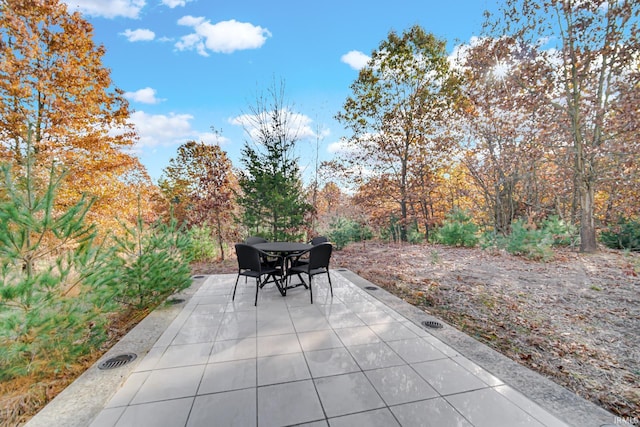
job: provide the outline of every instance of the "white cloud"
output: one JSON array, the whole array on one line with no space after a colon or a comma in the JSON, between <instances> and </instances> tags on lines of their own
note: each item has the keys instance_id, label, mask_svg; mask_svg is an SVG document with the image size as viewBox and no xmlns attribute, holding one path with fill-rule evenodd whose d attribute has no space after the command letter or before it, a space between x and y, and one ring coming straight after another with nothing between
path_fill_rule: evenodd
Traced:
<instances>
[{"instance_id":1,"label":"white cloud","mask_svg":"<svg viewBox=\"0 0 640 427\"><path fill-rule=\"evenodd\" d=\"M192 129L190 121L195 117L188 114L179 114L171 113L168 115L156 115L148 114L143 111L135 111L131 116L131 121L135 126L138 131L140 138L136 148L161 146L178 145L196 137L197 133Z\"/></svg>"},{"instance_id":2,"label":"white cloud","mask_svg":"<svg viewBox=\"0 0 640 427\"><path fill-rule=\"evenodd\" d=\"M200 141L211 144L218 144L223 145L229 141L226 137L209 132L200 132L192 128L191 122L194 118L191 114L185 114L169 113L168 115L160 114L155 115L146 113L143 111L136 111L131 116L131 121L135 126L139 136L139 141L133 149L133 151L139 152L146 148L154 148L160 146L176 146L181 145L191 140Z\"/></svg>"},{"instance_id":3,"label":"white cloud","mask_svg":"<svg viewBox=\"0 0 640 427\"><path fill-rule=\"evenodd\" d=\"M355 152L359 149L355 145L348 140L343 138L338 141L331 143L326 150L330 153L344 153Z\"/></svg>"},{"instance_id":4,"label":"white cloud","mask_svg":"<svg viewBox=\"0 0 640 427\"><path fill-rule=\"evenodd\" d=\"M156 104L164 100L156 97L156 90L147 86L146 88L140 89L134 92L125 92L124 97L132 101L147 104Z\"/></svg>"},{"instance_id":5,"label":"white cloud","mask_svg":"<svg viewBox=\"0 0 640 427\"><path fill-rule=\"evenodd\" d=\"M172 9L179 6L183 7L189 2L193 0L162 0L162 4Z\"/></svg>"},{"instance_id":6,"label":"white cloud","mask_svg":"<svg viewBox=\"0 0 640 427\"><path fill-rule=\"evenodd\" d=\"M233 20L227 21L222 21L214 24L202 17L186 16L178 20L178 24L191 27L196 31L183 37L174 46L179 50L196 50L200 55L208 56L208 51L219 53L231 53L237 50L253 49L261 47L272 34L267 29L248 23L244 23Z\"/></svg>"},{"instance_id":7,"label":"white cloud","mask_svg":"<svg viewBox=\"0 0 640 427\"><path fill-rule=\"evenodd\" d=\"M85 14L91 16L98 16L108 18L122 17L131 18L138 18L140 12L146 4L146 0L63 0L68 6L70 13L76 9Z\"/></svg>"},{"instance_id":8,"label":"white cloud","mask_svg":"<svg viewBox=\"0 0 640 427\"><path fill-rule=\"evenodd\" d=\"M281 113L283 121L289 126L286 132L287 136L298 141L317 137L311 125L313 121L311 118L303 114L283 110ZM259 118L254 115L245 114L228 119L230 124L237 126L241 126L250 136L254 140L259 140L260 132L259 126L268 126L272 123L271 116L271 112L266 112L263 118Z\"/></svg>"},{"instance_id":9,"label":"white cloud","mask_svg":"<svg viewBox=\"0 0 640 427\"><path fill-rule=\"evenodd\" d=\"M154 40L156 34L152 31L147 29L140 29L132 30L128 29L119 34L126 36L129 42L144 41L149 41Z\"/></svg>"},{"instance_id":10,"label":"white cloud","mask_svg":"<svg viewBox=\"0 0 640 427\"><path fill-rule=\"evenodd\" d=\"M363 68L367 65L371 58L365 54L359 51L353 50L341 56L341 61L345 63L355 70L359 70Z\"/></svg>"}]
</instances>

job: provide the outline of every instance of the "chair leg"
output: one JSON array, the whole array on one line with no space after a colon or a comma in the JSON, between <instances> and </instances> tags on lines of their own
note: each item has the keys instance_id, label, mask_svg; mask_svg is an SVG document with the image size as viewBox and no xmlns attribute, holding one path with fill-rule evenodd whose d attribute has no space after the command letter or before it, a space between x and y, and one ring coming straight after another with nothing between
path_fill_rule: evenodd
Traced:
<instances>
[{"instance_id":1,"label":"chair leg","mask_svg":"<svg viewBox=\"0 0 640 427\"><path fill-rule=\"evenodd\" d=\"M330 275L328 270L327 269L327 274L330 287L331 296L333 299L333 293L331 279Z\"/></svg>"},{"instance_id":2,"label":"chair leg","mask_svg":"<svg viewBox=\"0 0 640 427\"><path fill-rule=\"evenodd\" d=\"M232 302L235 298L236 290L238 283L240 275L238 275L235 283L232 299ZM246 279L246 276L245 277Z\"/></svg>"},{"instance_id":3,"label":"chair leg","mask_svg":"<svg viewBox=\"0 0 640 427\"><path fill-rule=\"evenodd\" d=\"M312 277L314 276L309 275L309 288L311 304L313 304L313 300L312 283Z\"/></svg>"},{"instance_id":4,"label":"chair leg","mask_svg":"<svg viewBox=\"0 0 640 427\"><path fill-rule=\"evenodd\" d=\"M260 287L260 279L258 278L256 278L256 292L254 306L257 306L258 292L258 291Z\"/></svg>"}]
</instances>

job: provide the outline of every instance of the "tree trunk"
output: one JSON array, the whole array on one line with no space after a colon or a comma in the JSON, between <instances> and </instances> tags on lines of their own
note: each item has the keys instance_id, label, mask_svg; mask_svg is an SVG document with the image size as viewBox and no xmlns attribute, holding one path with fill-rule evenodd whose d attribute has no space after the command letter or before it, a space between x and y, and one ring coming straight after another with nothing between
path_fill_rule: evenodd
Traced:
<instances>
[{"instance_id":1,"label":"tree trunk","mask_svg":"<svg viewBox=\"0 0 640 427\"><path fill-rule=\"evenodd\" d=\"M594 217L594 193L593 183L588 181L583 181L580 186L580 199L581 209L580 216L581 220L580 225L580 251L586 253L592 253L597 251L596 233Z\"/></svg>"}]
</instances>

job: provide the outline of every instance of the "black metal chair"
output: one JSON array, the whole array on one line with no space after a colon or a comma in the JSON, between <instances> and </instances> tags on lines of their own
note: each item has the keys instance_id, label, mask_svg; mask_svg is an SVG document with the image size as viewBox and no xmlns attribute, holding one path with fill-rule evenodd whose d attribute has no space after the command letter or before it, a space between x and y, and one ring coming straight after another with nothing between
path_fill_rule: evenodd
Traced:
<instances>
[{"instance_id":1,"label":"black metal chair","mask_svg":"<svg viewBox=\"0 0 640 427\"><path fill-rule=\"evenodd\" d=\"M329 242L328 238L325 236L317 236L313 238L312 238L309 243L315 246L321 243L324 243Z\"/></svg>"},{"instance_id":2,"label":"black metal chair","mask_svg":"<svg viewBox=\"0 0 640 427\"><path fill-rule=\"evenodd\" d=\"M260 243L266 243L269 241L263 237L255 236L250 236L245 239L244 243L248 245L254 245ZM272 257L274 256L265 255L261 257L262 262L271 266L274 267L278 266L278 258Z\"/></svg>"},{"instance_id":3,"label":"black metal chair","mask_svg":"<svg viewBox=\"0 0 640 427\"><path fill-rule=\"evenodd\" d=\"M312 277L321 274L327 274L330 287L331 296L333 297L332 285L329 270L329 265L333 247L331 243L325 242L314 246L303 253L296 254L290 264L292 266L287 269L287 280L289 281L292 275L297 275L304 282L300 274L306 274L310 280L308 286L310 293L311 304L313 304ZM297 257L303 256L308 253L310 262L301 264L296 264L295 259Z\"/></svg>"},{"instance_id":4,"label":"black metal chair","mask_svg":"<svg viewBox=\"0 0 640 427\"><path fill-rule=\"evenodd\" d=\"M283 279L283 272L281 268L268 265L262 262L262 257L267 255L265 252L261 251L253 246L241 243L235 245L238 264L238 275L235 284L232 299L234 301L239 278L241 276L256 278L256 293L254 306L255 304L257 307L258 290L271 281L269 279L270 277L282 294L281 286L278 281Z\"/></svg>"},{"instance_id":5,"label":"black metal chair","mask_svg":"<svg viewBox=\"0 0 640 427\"><path fill-rule=\"evenodd\" d=\"M292 265L300 265L307 264L309 261L309 257L308 253L303 256L296 256L292 261ZM315 246L319 244L329 242L328 238L324 236L317 236L313 238L308 242L308 243Z\"/></svg>"},{"instance_id":6,"label":"black metal chair","mask_svg":"<svg viewBox=\"0 0 640 427\"><path fill-rule=\"evenodd\" d=\"M267 241L267 239L257 236L251 236L246 238L244 243L249 245L253 245L259 243L266 243Z\"/></svg>"}]
</instances>

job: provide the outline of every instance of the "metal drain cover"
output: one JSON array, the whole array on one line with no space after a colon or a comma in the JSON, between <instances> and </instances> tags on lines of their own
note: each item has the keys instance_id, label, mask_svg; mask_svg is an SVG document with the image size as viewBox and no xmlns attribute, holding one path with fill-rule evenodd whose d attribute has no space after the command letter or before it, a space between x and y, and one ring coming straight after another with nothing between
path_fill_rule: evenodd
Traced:
<instances>
[{"instance_id":1,"label":"metal drain cover","mask_svg":"<svg viewBox=\"0 0 640 427\"><path fill-rule=\"evenodd\" d=\"M127 354L122 354L108 359L102 362L98 365L98 369L105 370L110 369L114 369L123 366L136 359L137 355L133 353L125 353Z\"/></svg>"},{"instance_id":2,"label":"metal drain cover","mask_svg":"<svg viewBox=\"0 0 640 427\"><path fill-rule=\"evenodd\" d=\"M194 279L201 279L205 277L204 275L195 275L191 277Z\"/></svg>"},{"instance_id":3,"label":"metal drain cover","mask_svg":"<svg viewBox=\"0 0 640 427\"><path fill-rule=\"evenodd\" d=\"M443 324L439 322L431 320L427 320L429 321L422 321L421 323L424 327L431 328L442 328L443 326Z\"/></svg>"},{"instance_id":4,"label":"metal drain cover","mask_svg":"<svg viewBox=\"0 0 640 427\"><path fill-rule=\"evenodd\" d=\"M185 302L185 299L179 298L173 298L166 300L166 302L169 305L176 305Z\"/></svg>"},{"instance_id":5,"label":"metal drain cover","mask_svg":"<svg viewBox=\"0 0 640 427\"><path fill-rule=\"evenodd\" d=\"M365 286L364 289L372 291L377 290L380 288L373 286Z\"/></svg>"}]
</instances>

